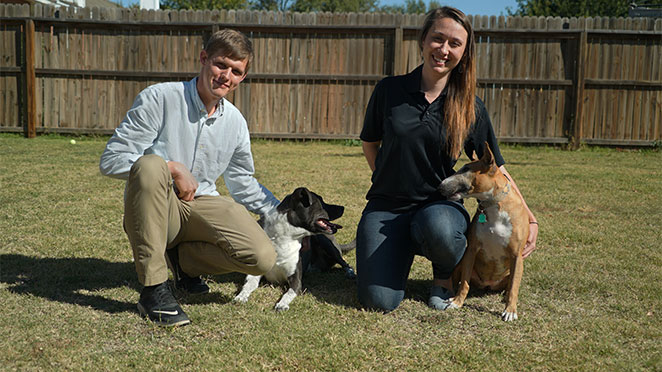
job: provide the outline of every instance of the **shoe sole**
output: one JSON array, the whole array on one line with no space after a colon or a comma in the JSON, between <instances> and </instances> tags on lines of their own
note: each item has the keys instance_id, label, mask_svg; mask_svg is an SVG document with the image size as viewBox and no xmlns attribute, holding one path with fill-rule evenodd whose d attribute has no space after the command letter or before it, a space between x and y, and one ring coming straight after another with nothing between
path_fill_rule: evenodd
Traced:
<instances>
[{"instance_id":1,"label":"shoe sole","mask_svg":"<svg viewBox=\"0 0 662 372\"><path fill-rule=\"evenodd\" d=\"M154 320L150 318L148 313L144 307L139 303L138 302L137 306L140 316L146 319L159 326L165 327L169 327L182 326L190 324L192 322L188 319L184 319L180 321L172 323Z\"/></svg>"}]
</instances>

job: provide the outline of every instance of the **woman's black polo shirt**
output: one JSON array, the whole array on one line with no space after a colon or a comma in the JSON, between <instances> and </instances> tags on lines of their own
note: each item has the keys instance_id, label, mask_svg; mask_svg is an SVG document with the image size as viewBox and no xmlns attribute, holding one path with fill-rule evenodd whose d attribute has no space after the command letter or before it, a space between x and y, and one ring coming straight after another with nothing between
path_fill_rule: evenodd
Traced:
<instances>
[{"instance_id":1,"label":"woman's black polo shirt","mask_svg":"<svg viewBox=\"0 0 662 372\"><path fill-rule=\"evenodd\" d=\"M440 124L444 122L443 107L446 94L444 91L433 103L428 103L420 88L422 65L408 74L385 78L376 85L368 105L360 138L367 142L382 141L375 163L376 168L372 175L372 185L366 196L371 210L405 211L430 202L444 199L436 189L443 179L455 173L453 169L456 162L446 153L446 127ZM489 144L499 167L505 163L500 152L493 128L486 109L482 101L476 96L476 120L473 124L464 145L465 152L470 155L474 150L478 156L482 156L485 140Z\"/></svg>"}]
</instances>

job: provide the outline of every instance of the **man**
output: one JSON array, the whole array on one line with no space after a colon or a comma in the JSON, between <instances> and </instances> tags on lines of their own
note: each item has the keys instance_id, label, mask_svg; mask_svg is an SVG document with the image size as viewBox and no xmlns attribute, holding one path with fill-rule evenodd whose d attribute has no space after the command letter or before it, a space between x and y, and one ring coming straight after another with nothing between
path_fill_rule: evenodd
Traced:
<instances>
[{"instance_id":1,"label":"man","mask_svg":"<svg viewBox=\"0 0 662 372\"><path fill-rule=\"evenodd\" d=\"M253 177L254 167L247 124L238 109L225 99L246 76L253 54L251 42L245 35L237 31L226 29L213 34L199 55L201 67L199 76L188 82L164 83L151 86L141 92L108 143L101 157L100 168L102 174L127 180L125 194L124 227L133 250L138 279L144 286L137 306L140 314L159 325L172 326L189 324L190 320L178 304L167 285L169 262L177 288L191 294L207 293L209 288L199 275L235 271L255 275L266 273L275 263L275 252L269 239L246 209L258 214L264 214L278 204L278 200ZM214 183L221 174L234 201L220 196Z\"/></svg>"}]
</instances>

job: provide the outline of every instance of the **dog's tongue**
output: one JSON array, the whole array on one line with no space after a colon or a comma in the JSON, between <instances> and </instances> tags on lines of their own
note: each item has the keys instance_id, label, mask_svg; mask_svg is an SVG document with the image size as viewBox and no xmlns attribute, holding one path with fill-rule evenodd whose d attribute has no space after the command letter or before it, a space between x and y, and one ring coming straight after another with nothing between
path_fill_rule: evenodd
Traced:
<instances>
[{"instance_id":1,"label":"dog's tongue","mask_svg":"<svg viewBox=\"0 0 662 372\"><path fill-rule=\"evenodd\" d=\"M342 228L342 226L337 224L335 224L327 220L323 219L318 219L316 222L317 225L328 232L333 233L337 232L338 229Z\"/></svg>"}]
</instances>

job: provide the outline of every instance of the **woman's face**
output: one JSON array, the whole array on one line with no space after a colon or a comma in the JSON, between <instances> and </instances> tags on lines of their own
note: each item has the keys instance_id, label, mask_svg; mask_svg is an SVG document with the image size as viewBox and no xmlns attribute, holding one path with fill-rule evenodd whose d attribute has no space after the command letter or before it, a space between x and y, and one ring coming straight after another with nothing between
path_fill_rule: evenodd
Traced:
<instances>
[{"instance_id":1,"label":"woman's face","mask_svg":"<svg viewBox=\"0 0 662 372\"><path fill-rule=\"evenodd\" d=\"M441 78L447 75L460 63L465 51L468 37L468 33L462 25L451 18L441 18L436 20L428 31L422 43L422 51L425 69Z\"/></svg>"}]
</instances>

